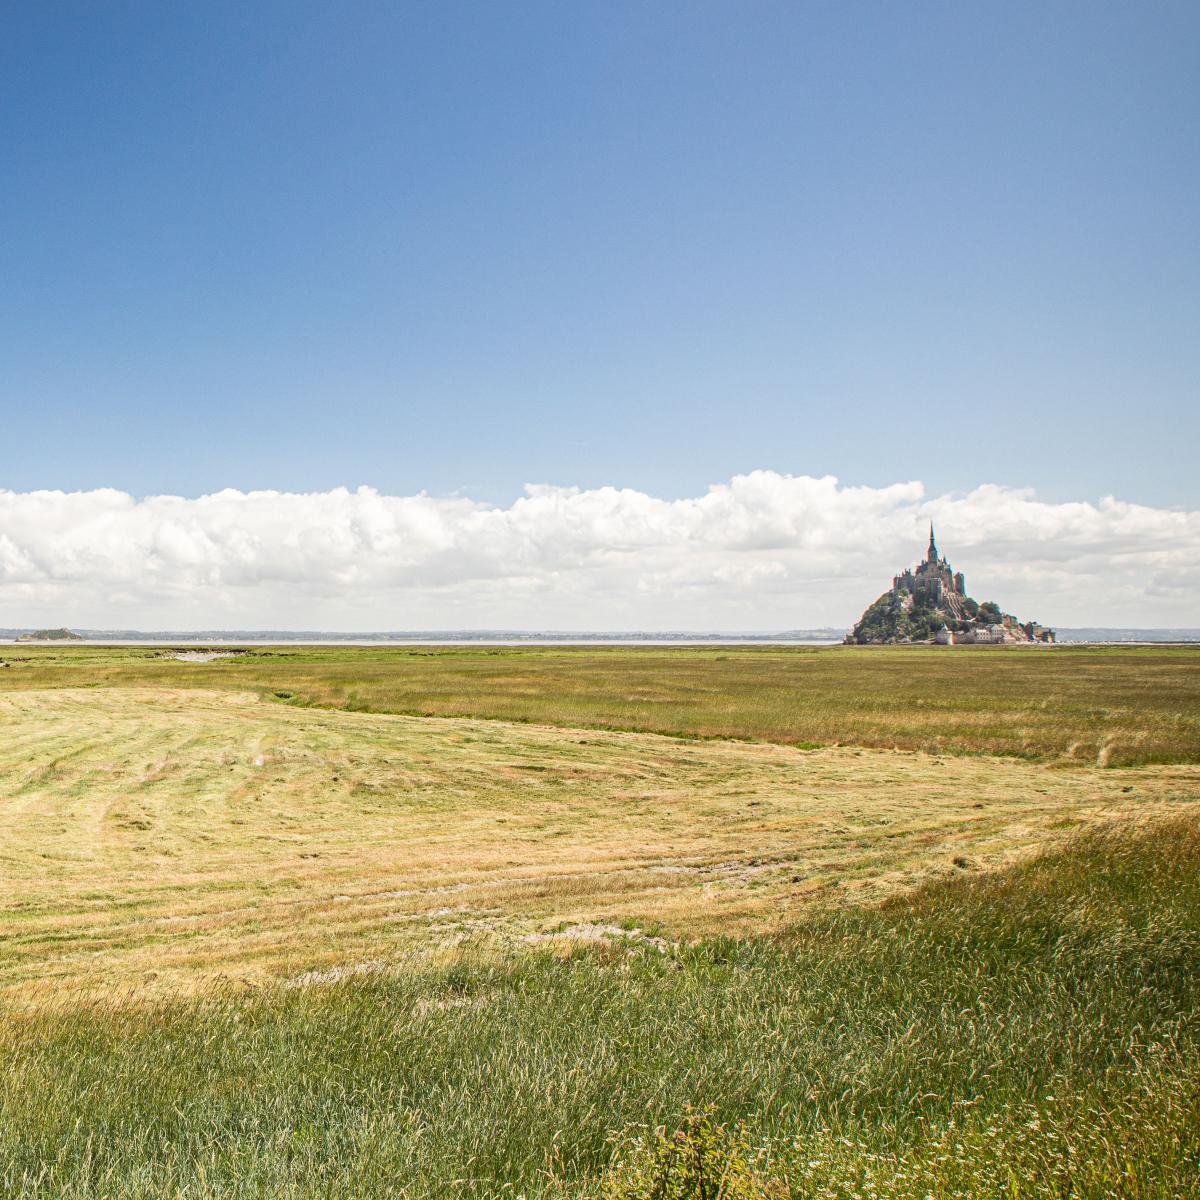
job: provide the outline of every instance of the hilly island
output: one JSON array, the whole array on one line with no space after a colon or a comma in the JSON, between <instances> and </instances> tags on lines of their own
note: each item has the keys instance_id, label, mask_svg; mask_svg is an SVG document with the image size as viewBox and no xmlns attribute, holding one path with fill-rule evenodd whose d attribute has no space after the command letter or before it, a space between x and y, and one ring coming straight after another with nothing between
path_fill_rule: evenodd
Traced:
<instances>
[{"instance_id":1,"label":"hilly island","mask_svg":"<svg viewBox=\"0 0 1200 1200\"><path fill-rule=\"evenodd\" d=\"M1055 632L1032 621L1022 622L991 601L978 602L966 594L964 573L953 571L948 561L939 555L932 525L925 560L894 577L891 588L870 605L845 639L847 644L869 645L910 643L971 644L1053 643Z\"/></svg>"}]
</instances>

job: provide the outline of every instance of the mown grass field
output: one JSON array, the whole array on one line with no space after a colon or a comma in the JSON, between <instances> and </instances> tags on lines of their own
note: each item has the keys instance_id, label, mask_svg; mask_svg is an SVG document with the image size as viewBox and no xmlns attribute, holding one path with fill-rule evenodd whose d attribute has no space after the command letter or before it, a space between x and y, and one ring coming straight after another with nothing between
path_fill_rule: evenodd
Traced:
<instances>
[{"instance_id":1,"label":"mown grass field","mask_svg":"<svg viewBox=\"0 0 1200 1200\"><path fill-rule=\"evenodd\" d=\"M109 687L0 694L0 985L23 991L121 989L192 990L218 977L254 982L470 941L514 948L566 926L651 926L670 938L776 929L814 899L870 903L931 875L987 869L1107 817L1169 811L1200 796L1200 766L1070 770L1002 759L672 739L651 735L300 709L233 692Z\"/></svg>"},{"instance_id":2,"label":"mown grass field","mask_svg":"<svg viewBox=\"0 0 1200 1200\"><path fill-rule=\"evenodd\" d=\"M560 651L280 649L200 665L137 649L0 647L0 677L0 1195L26 1197L655 1196L652 1127L678 1128L690 1105L711 1106L744 1170L738 1196L1194 1196L1200 1172L1200 845L1199 654L1191 650L911 651Z\"/></svg>"},{"instance_id":3,"label":"mown grass field","mask_svg":"<svg viewBox=\"0 0 1200 1200\"><path fill-rule=\"evenodd\" d=\"M207 663L182 663L152 648L0 646L0 690L84 686L198 687L286 694L293 703L362 711L492 719L797 744L811 743L1003 755L1114 766L1200 761L1200 647L867 647L573 648L431 647L277 647Z\"/></svg>"}]
</instances>

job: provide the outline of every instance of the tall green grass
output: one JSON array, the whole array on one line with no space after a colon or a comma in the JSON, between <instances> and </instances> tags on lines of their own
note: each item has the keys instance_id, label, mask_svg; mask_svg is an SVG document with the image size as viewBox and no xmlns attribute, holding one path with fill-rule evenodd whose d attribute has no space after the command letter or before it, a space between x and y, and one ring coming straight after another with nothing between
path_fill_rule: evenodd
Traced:
<instances>
[{"instance_id":1,"label":"tall green grass","mask_svg":"<svg viewBox=\"0 0 1200 1200\"><path fill-rule=\"evenodd\" d=\"M941 882L876 911L822 911L780 939L708 942L669 953L618 948L561 958L473 959L386 975L359 974L336 984L193 1002L6 1014L0 1042L0 1193L7 1197L536 1197L592 1195L634 1169L654 1126L676 1127L690 1104L711 1105L715 1121L744 1120L757 1174L785 1196L1193 1196L1200 1162L1200 828L1185 820L1093 837L1005 874Z\"/></svg>"}]
</instances>

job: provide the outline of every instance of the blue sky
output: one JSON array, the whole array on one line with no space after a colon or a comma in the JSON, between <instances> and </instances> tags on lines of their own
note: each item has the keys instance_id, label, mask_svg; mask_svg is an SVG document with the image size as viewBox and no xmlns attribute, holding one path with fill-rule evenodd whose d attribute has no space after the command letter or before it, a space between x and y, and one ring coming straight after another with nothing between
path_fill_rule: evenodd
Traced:
<instances>
[{"instance_id":1,"label":"blue sky","mask_svg":"<svg viewBox=\"0 0 1200 1200\"><path fill-rule=\"evenodd\" d=\"M526 482L638 488L671 499L756 468L875 486L919 478L933 495L988 483L1033 488L1048 501L1116 496L1161 507L1197 507L1200 376L1200 6L1193 4L226 4L8 5L0 51L0 404L5 443L0 488L122 488L194 496L224 487L317 490L343 485L511 502Z\"/></svg>"}]
</instances>

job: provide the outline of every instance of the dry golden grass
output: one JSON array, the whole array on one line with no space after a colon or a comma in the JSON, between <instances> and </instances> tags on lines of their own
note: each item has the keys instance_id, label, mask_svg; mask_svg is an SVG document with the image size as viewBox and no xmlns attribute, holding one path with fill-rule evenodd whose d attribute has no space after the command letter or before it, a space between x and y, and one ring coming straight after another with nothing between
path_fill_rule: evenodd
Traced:
<instances>
[{"instance_id":1,"label":"dry golden grass","mask_svg":"<svg viewBox=\"0 0 1200 1200\"><path fill-rule=\"evenodd\" d=\"M928 876L997 865L1093 820L1193 803L1200 797L1200 767L1181 765L1124 770L1064 769L1007 759L716 742L461 719L432 719L294 708L245 693L131 687L7 692L0 696L0 981L10 998L113 991L195 991L224 976L245 982L365 966L470 939L504 945L580 923L657 925L667 936L774 929L815 898L874 899Z\"/></svg>"}]
</instances>

